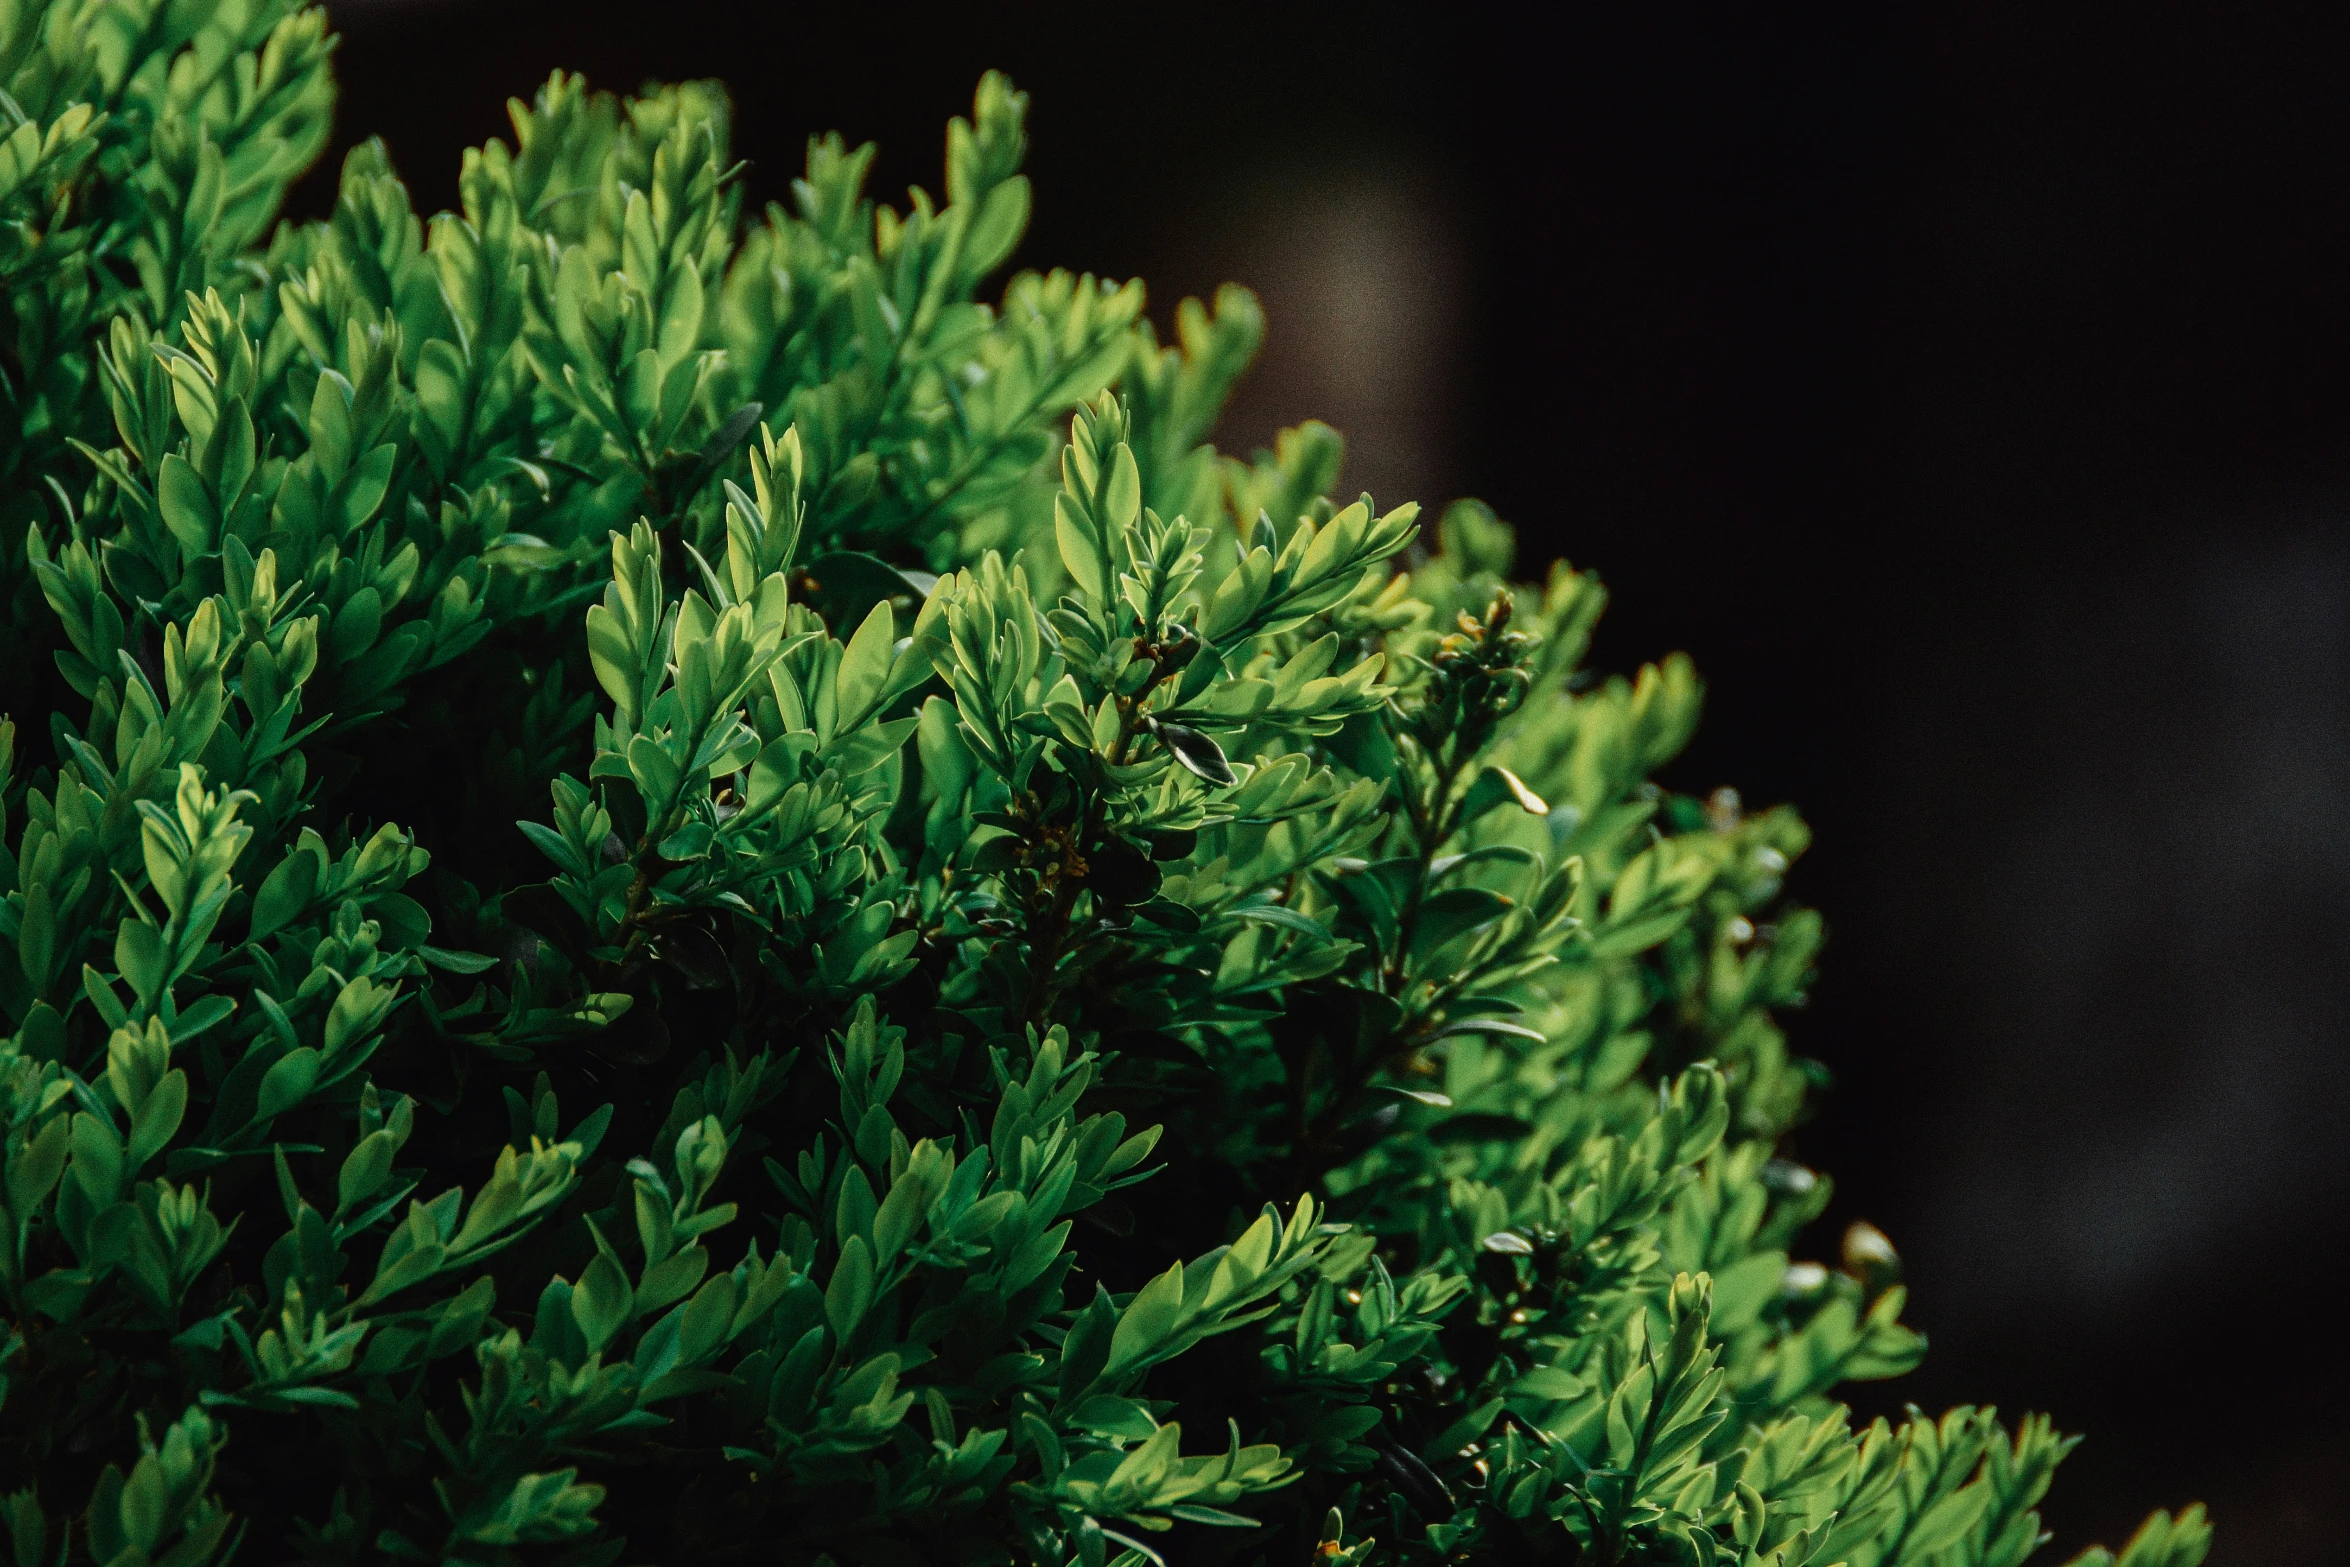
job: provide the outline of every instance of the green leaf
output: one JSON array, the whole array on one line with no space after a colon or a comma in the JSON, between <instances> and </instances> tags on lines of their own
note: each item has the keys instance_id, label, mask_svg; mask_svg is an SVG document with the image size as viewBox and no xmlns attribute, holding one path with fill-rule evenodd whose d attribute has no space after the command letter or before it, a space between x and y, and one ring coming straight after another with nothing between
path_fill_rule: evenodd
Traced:
<instances>
[{"instance_id":1,"label":"green leaf","mask_svg":"<svg viewBox=\"0 0 2350 1567\"><path fill-rule=\"evenodd\" d=\"M1236 778L1221 749L1213 739L1200 731L1181 724L1162 721L1153 725L1154 733L1183 767L1207 783L1221 787L1234 785Z\"/></svg>"},{"instance_id":2,"label":"green leaf","mask_svg":"<svg viewBox=\"0 0 2350 1567\"><path fill-rule=\"evenodd\" d=\"M836 677L836 704L844 729L861 720L882 689L890 667L895 636L893 612L887 602L877 602L863 620L844 650Z\"/></svg>"},{"instance_id":3,"label":"green leaf","mask_svg":"<svg viewBox=\"0 0 2350 1567\"><path fill-rule=\"evenodd\" d=\"M570 1312L592 1354L606 1348L632 1317L633 1292L617 1262L609 1254L600 1254L592 1260L570 1294Z\"/></svg>"},{"instance_id":4,"label":"green leaf","mask_svg":"<svg viewBox=\"0 0 2350 1567\"><path fill-rule=\"evenodd\" d=\"M157 499L165 524L181 549L192 557L211 552L222 523L211 494L198 472L185 458L175 453L165 457L158 477Z\"/></svg>"},{"instance_id":5,"label":"green leaf","mask_svg":"<svg viewBox=\"0 0 2350 1567\"><path fill-rule=\"evenodd\" d=\"M255 1121L266 1122L300 1104L308 1095L318 1079L322 1058L319 1051L310 1047L298 1047L272 1065L264 1075L258 1093Z\"/></svg>"},{"instance_id":6,"label":"green leaf","mask_svg":"<svg viewBox=\"0 0 2350 1567\"><path fill-rule=\"evenodd\" d=\"M133 1118L126 1162L128 1170L135 1173L166 1147L181 1125L189 1100L189 1084L185 1071L172 1070L164 1076L141 1104Z\"/></svg>"},{"instance_id":7,"label":"green leaf","mask_svg":"<svg viewBox=\"0 0 2350 1567\"><path fill-rule=\"evenodd\" d=\"M315 895L320 861L305 849L298 848L284 857L269 873L254 897L248 940L259 941L282 929L307 908Z\"/></svg>"},{"instance_id":8,"label":"green leaf","mask_svg":"<svg viewBox=\"0 0 2350 1567\"><path fill-rule=\"evenodd\" d=\"M469 975L485 972L497 966L499 959L485 954L458 951L426 945L420 945L413 949L417 956L429 965L450 972Z\"/></svg>"},{"instance_id":9,"label":"green leaf","mask_svg":"<svg viewBox=\"0 0 2350 1567\"><path fill-rule=\"evenodd\" d=\"M1108 603L1108 584L1103 571L1102 550L1095 525L1083 510L1081 503L1064 494L1054 497L1056 541L1063 564L1074 581L1094 605Z\"/></svg>"},{"instance_id":10,"label":"green leaf","mask_svg":"<svg viewBox=\"0 0 2350 1567\"><path fill-rule=\"evenodd\" d=\"M1432 894L1422 904L1412 930L1411 955L1422 958L1459 937L1503 917L1514 907L1512 900L1498 893L1479 887L1450 887Z\"/></svg>"},{"instance_id":11,"label":"green leaf","mask_svg":"<svg viewBox=\"0 0 2350 1567\"><path fill-rule=\"evenodd\" d=\"M1227 912L1233 917L1270 925L1296 933L1317 942L1327 942L1333 939L1330 931L1318 921L1284 905L1253 903L1236 905Z\"/></svg>"},{"instance_id":12,"label":"green leaf","mask_svg":"<svg viewBox=\"0 0 2350 1567\"><path fill-rule=\"evenodd\" d=\"M1923 1560L1936 1555L1965 1535L1982 1515L1991 1498L1990 1487L1980 1484L1967 1486L1937 1502L1911 1524L1905 1544L1904 1555Z\"/></svg>"},{"instance_id":13,"label":"green leaf","mask_svg":"<svg viewBox=\"0 0 2350 1567\"><path fill-rule=\"evenodd\" d=\"M851 1236L845 1243L824 1294L824 1312L837 1341L846 1343L854 1333L872 1304L875 1283L872 1255L863 1236Z\"/></svg>"}]
</instances>

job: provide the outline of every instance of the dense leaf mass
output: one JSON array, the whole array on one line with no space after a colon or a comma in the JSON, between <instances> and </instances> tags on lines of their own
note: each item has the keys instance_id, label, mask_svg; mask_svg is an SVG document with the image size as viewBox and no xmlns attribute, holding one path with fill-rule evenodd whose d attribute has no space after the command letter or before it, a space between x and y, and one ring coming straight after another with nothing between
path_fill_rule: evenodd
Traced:
<instances>
[{"instance_id":1,"label":"dense leaf mass","mask_svg":"<svg viewBox=\"0 0 2350 1567\"><path fill-rule=\"evenodd\" d=\"M1601 680L1580 669L1602 590L1564 565L1519 583L1508 528L1470 501L1441 517L1332 497L1340 439L1309 423L1245 462L1202 444L1262 332L1245 290L1181 305L1162 344L1135 283L1001 270L1029 216L1021 95L992 75L948 133L943 196L868 197L869 149L816 138L788 202L746 214L719 91L695 84L621 100L558 74L463 166L461 211L419 219L378 145L353 152L325 223L276 224L286 183L319 153L332 100L323 14L278 0L0 0L0 592L7 595L0 803L0 1517L17 1565L274 1562L999 1564L1564 1562L2014 1567L2042 1542L2034 1508L2069 1440L1974 1409L1856 1426L1835 1390L1917 1362L1892 1248L1856 1227L1836 1269L1790 1258L1829 1187L1775 1152L1815 1080L1773 1018L1802 999L1821 925L1781 895L1804 825L1651 784L1696 723L1700 687L1684 659ZM2194 1567L2209 1533L2194 1510L2149 1522L2126 1567Z\"/></svg>"}]
</instances>

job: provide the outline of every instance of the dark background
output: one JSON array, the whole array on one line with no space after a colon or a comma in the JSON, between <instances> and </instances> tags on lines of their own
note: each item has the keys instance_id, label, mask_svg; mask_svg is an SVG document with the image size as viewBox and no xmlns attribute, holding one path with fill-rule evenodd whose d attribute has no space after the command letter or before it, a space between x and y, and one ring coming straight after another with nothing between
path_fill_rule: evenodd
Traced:
<instances>
[{"instance_id":1,"label":"dark background","mask_svg":"<svg viewBox=\"0 0 2350 1567\"><path fill-rule=\"evenodd\" d=\"M1260 289L1274 323L1266 357L1219 436L1241 450L1310 415L1354 438L1347 481L1389 501L1479 493L1521 526L1530 566L1563 552L1617 590L1600 655L1617 668L1685 646L1711 678L1709 726L1672 781L1802 804L1820 834L1794 885L1832 921L1831 960L1794 1036L1842 1079L1799 1152L1839 1178L1838 1218L1871 1218L1902 1246L1933 1355L1886 1399L2044 1409L2089 1435L2045 1509L2063 1555L2125 1534L2149 1507L2207 1499L2220 1519L2217 1567L2350 1561L2337 1513L2350 1488L2336 1301L2346 1240L2350 895L2350 43L2325 8L2210 7L2203 18L1984 4L1771 18L1670 6L1579 6L1536 23L1452 7L862 7L329 0L343 34L344 133L381 132L424 203L450 203L460 148L505 131L501 105L560 63L620 89L654 76L719 75L733 86L755 195L782 195L812 129L880 141L879 193L938 182L942 125L990 65L1030 88L1038 216L1022 259L1150 279L1156 315L1231 276Z\"/></svg>"}]
</instances>

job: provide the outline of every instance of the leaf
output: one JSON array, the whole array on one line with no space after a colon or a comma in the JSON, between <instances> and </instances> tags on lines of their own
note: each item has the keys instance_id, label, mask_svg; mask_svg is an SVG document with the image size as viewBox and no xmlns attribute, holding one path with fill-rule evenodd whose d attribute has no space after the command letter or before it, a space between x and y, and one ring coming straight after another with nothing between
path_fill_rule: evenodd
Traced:
<instances>
[{"instance_id":1,"label":"leaf","mask_svg":"<svg viewBox=\"0 0 2350 1567\"><path fill-rule=\"evenodd\" d=\"M1122 907L1129 907L1146 902L1156 894L1161 882L1160 871L1143 852L1115 837L1103 841L1087 857L1088 867L1086 885L1107 902Z\"/></svg>"},{"instance_id":2,"label":"leaf","mask_svg":"<svg viewBox=\"0 0 2350 1567\"><path fill-rule=\"evenodd\" d=\"M1120 1315L1112 1339L1108 1368L1113 1372L1131 1366L1154 1352L1176 1324L1184 1294L1184 1267L1178 1262L1146 1284Z\"/></svg>"},{"instance_id":3,"label":"leaf","mask_svg":"<svg viewBox=\"0 0 2350 1567\"><path fill-rule=\"evenodd\" d=\"M359 1140L346 1157L338 1173L338 1214L347 1211L377 1191L390 1177L397 1144L390 1130L380 1129Z\"/></svg>"},{"instance_id":4,"label":"leaf","mask_svg":"<svg viewBox=\"0 0 2350 1567\"><path fill-rule=\"evenodd\" d=\"M592 1354L608 1346L630 1318L633 1293L618 1263L609 1254L599 1253L589 1264L570 1294L569 1310Z\"/></svg>"},{"instance_id":5,"label":"leaf","mask_svg":"<svg viewBox=\"0 0 2350 1567\"><path fill-rule=\"evenodd\" d=\"M1135 911L1138 916L1175 933L1186 935L1197 934L1203 927L1203 923L1196 912L1187 906L1163 896L1155 896L1136 906Z\"/></svg>"},{"instance_id":6,"label":"leaf","mask_svg":"<svg viewBox=\"0 0 2350 1567\"><path fill-rule=\"evenodd\" d=\"M318 1050L305 1046L290 1052L271 1066L260 1083L254 1121L266 1122L298 1105L307 1097L318 1078L322 1058Z\"/></svg>"},{"instance_id":7,"label":"leaf","mask_svg":"<svg viewBox=\"0 0 2350 1567\"><path fill-rule=\"evenodd\" d=\"M1327 942L1333 939L1331 932L1318 921L1296 910L1280 904L1253 903L1234 906L1226 912L1232 917L1267 924L1299 934L1317 942Z\"/></svg>"},{"instance_id":8,"label":"leaf","mask_svg":"<svg viewBox=\"0 0 2350 1567\"><path fill-rule=\"evenodd\" d=\"M210 552L220 529L220 515L202 478L187 459L175 453L164 457L158 480L157 500L167 527L183 551L190 556L200 556Z\"/></svg>"},{"instance_id":9,"label":"leaf","mask_svg":"<svg viewBox=\"0 0 2350 1567\"><path fill-rule=\"evenodd\" d=\"M1463 1035L1481 1035L1520 1038L1537 1043L1546 1043L1546 1037L1538 1030L1519 1024L1496 1018L1478 1017L1449 1023L1430 1037L1438 1039Z\"/></svg>"},{"instance_id":10,"label":"leaf","mask_svg":"<svg viewBox=\"0 0 2350 1567\"><path fill-rule=\"evenodd\" d=\"M1564 1369L1552 1366L1538 1366L1522 1374L1509 1388L1511 1395L1550 1401L1559 1401L1576 1398L1585 1390L1585 1382Z\"/></svg>"},{"instance_id":11,"label":"leaf","mask_svg":"<svg viewBox=\"0 0 2350 1567\"><path fill-rule=\"evenodd\" d=\"M1546 818L1551 808L1542 797L1536 794L1509 768L1495 765L1489 771L1499 778L1517 805L1528 814Z\"/></svg>"},{"instance_id":12,"label":"leaf","mask_svg":"<svg viewBox=\"0 0 2350 1567\"><path fill-rule=\"evenodd\" d=\"M1323 746L1344 765L1363 777L1389 782L1396 777L1399 763L1393 742L1376 712L1350 714L1336 734L1323 738Z\"/></svg>"},{"instance_id":13,"label":"leaf","mask_svg":"<svg viewBox=\"0 0 2350 1567\"><path fill-rule=\"evenodd\" d=\"M1134 527L1141 510L1141 491L1139 469L1130 447L1122 441L1112 455L1108 480L1103 492L1104 521L1109 528L1122 533Z\"/></svg>"},{"instance_id":14,"label":"leaf","mask_svg":"<svg viewBox=\"0 0 2350 1567\"><path fill-rule=\"evenodd\" d=\"M286 926L309 905L315 893L320 862L315 854L298 847L273 868L254 897L248 940L257 942Z\"/></svg>"},{"instance_id":15,"label":"leaf","mask_svg":"<svg viewBox=\"0 0 2350 1567\"><path fill-rule=\"evenodd\" d=\"M663 745L647 734L638 734L629 741L626 754L628 772L647 808L666 812L675 808L684 775L678 763Z\"/></svg>"},{"instance_id":16,"label":"leaf","mask_svg":"<svg viewBox=\"0 0 2350 1567\"><path fill-rule=\"evenodd\" d=\"M126 1163L127 1170L135 1172L166 1147L181 1125L189 1099L189 1086L186 1072L176 1069L167 1073L142 1103L133 1119Z\"/></svg>"},{"instance_id":17,"label":"leaf","mask_svg":"<svg viewBox=\"0 0 2350 1567\"><path fill-rule=\"evenodd\" d=\"M485 972L497 965L500 959L486 954L464 952L427 945L421 945L413 949L416 955L429 965L454 973L469 975Z\"/></svg>"},{"instance_id":18,"label":"leaf","mask_svg":"<svg viewBox=\"0 0 2350 1567\"><path fill-rule=\"evenodd\" d=\"M1080 508L1080 504L1064 493L1054 498L1056 543L1063 563L1071 578L1093 604L1098 606L1107 602L1109 595L1093 525Z\"/></svg>"},{"instance_id":19,"label":"leaf","mask_svg":"<svg viewBox=\"0 0 2350 1567\"><path fill-rule=\"evenodd\" d=\"M1937 1502L1912 1524L1906 1540L1903 1554L1905 1559L1927 1560L1958 1540L1970 1530L1991 1500L1991 1489L1987 1484L1969 1484Z\"/></svg>"},{"instance_id":20,"label":"leaf","mask_svg":"<svg viewBox=\"0 0 2350 1567\"><path fill-rule=\"evenodd\" d=\"M1205 782L1221 787L1235 784L1236 778L1221 749L1213 739L1200 731L1181 724L1161 721L1153 726L1157 736L1181 765Z\"/></svg>"},{"instance_id":21,"label":"leaf","mask_svg":"<svg viewBox=\"0 0 2350 1567\"><path fill-rule=\"evenodd\" d=\"M733 457L757 426L765 408L760 402L750 401L737 408L716 429L698 452L695 466L683 485L674 492L681 498L689 500L698 494L714 475Z\"/></svg>"},{"instance_id":22,"label":"leaf","mask_svg":"<svg viewBox=\"0 0 2350 1567\"><path fill-rule=\"evenodd\" d=\"M1604 959L1631 956L1657 946L1689 922L1694 913L1693 907L1685 906L1629 916L1625 919L1608 921L1593 932L1589 949L1593 957Z\"/></svg>"},{"instance_id":23,"label":"leaf","mask_svg":"<svg viewBox=\"0 0 2350 1567\"><path fill-rule=\"evenodd\" d=\"M1220 1509L1198 1504L1180 1503L1167 1508L1170 1516L1186 1521L1211 1526L1242 1528L1261 1527L1258 1520Z\"/></svg>"},{"instance_id":24,"label":"leaf","mask_svg":"<svg viewBox=\"0 0 2350 1567\"><path fill-rule=\"evenodd\" d=\"M1198 831L1189 829L1160 829L1144 828L1137 833L1148 845L1151 859L1158 861L1186 860L1195 852L1198 840Z\"/></svg>"},{"instance_id":25,"label":"leaf","mask_svg":"<svg viewBox=\"0 0 2350 1567\"><path fill-rule=\"evenodd\" d=\"M890 666L895 633L893 612L886 600L874 603L845 648L836 675L836 702L842 728L850 728L863 719L871 702L880 694Z\"/></svg>"},{"instance_id":26,"label":"leaf","mask_svg":"<svg viewBox=\"0 0 2350 1567\"><path fill-rule=\"evenodd\" d=\"M1499 919L1514 907L1510 898L1481 887L1452 887L1436 892L1423 901L1411 934L1410 954L1418 958L1433 953L1455 939Z\"/></svg>"},{"instance_id":27,"label":"leaf","mask_svg":"<svg viewBox=\"0 0 2350 1567\"><path fill-rule=\"evenodd\" d=\"M872 1256L864 1236L851 1236L845 1243L824 1295L824 1309L837 1341L846 1342L862 1321L873 1300L874 1274Z\"/></svg>"}]
</instances>

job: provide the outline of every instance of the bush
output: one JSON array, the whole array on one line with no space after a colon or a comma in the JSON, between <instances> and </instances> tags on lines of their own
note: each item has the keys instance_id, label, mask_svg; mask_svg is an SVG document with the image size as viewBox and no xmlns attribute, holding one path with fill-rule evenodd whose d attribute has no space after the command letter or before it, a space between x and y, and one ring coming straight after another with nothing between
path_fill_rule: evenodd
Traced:
<instances>
[{"instance_id":1,"label":"bush","mask_svg":"<svg viewBox=\"0 0 2350 1567\"><path fill-rule=\"evenodd\" d=\"M1023 234L1023 97L992 75L948 134L944 196L879 207L863 191L870 150L818 138L788 203L746 220L720 92L698 84L618 100L559 74L463 167L461 212L419 221L379 145L352 152L328 222L271 227L286 185L321 149L331 100L323 16L274 0L0 0L0 168L7 705L49 723L3 728L0 1286L0 1511L18 1563L385 1562L1361 1562L2018 1563L2042 1541L2034 1508L2070 1440L1975 1409L1855 1426L1834 1392L1918 1361L1892 1248L1856 1227L1837 1270L1788 1260L1829 1186L1773 1152L1815 1081L1773 1019L1802 998L1822 928L1780 890L1806 828L1647 781L1690 737L1700 689L1685 659L1598 681L1579 668L1602 590L1566 567L1514 584L1511 533L1472 501L1441 518L1333 499L1339 437L1310 423L1246 462L1201 444L1262 331L1244 290L1182 305L1162 346L1133 284L1027 272L978 301ZM2148 1523L2128 1567L2193 1567L2209 1533L2197 1509Z\"/></svg>"}]
</instances>

